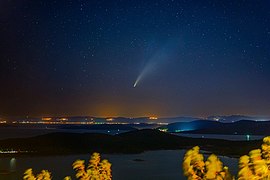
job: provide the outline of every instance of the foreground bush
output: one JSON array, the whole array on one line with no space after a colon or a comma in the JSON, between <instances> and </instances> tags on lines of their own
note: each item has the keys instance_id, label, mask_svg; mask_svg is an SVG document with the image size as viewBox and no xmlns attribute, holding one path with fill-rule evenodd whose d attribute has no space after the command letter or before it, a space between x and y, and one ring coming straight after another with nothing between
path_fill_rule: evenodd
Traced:
<instances>
[{"instance_id":1,"label":"foreground bush","mask_svg":"<svg viewBox=\"0 0 270 180\"><path fill-rule=\"evenodd\" d=\"M78 160L73 163L73 169L75 169L77 173L76 174L76 178L80 179L81 180L110 180L112 179L111 170L111 164L107 161L109 160L103 160L101 161L99 153L93 153L93 154L90 159L87 168L85 166L84 160Z\"/></svg>"},{"instance_id":2,"label":"foreground bush","mask_svg":"<svg viewBox=\"0 0 270 180\"><path fill-rule=\"evenodd\" d=\"M35 176L33 173L32 169L30 169L32 168L28 169L25 171L23 179L26 180L51 180L51 173L46 170L42 170L40 173Z\"/></svg>"},{"instance_id":3,"label":"foreground bush","mask_svg":"<svg viewBox=\"0 0 270 180\"><path fill-rule=\"evenodd\" d=\"M256 149L249 152L249 155L245 155L241 157L240 156L239 165L238 180L253 179L265 180L269 180L270 178L270 136L263 138L263 143L261 147L261 149Z\"/></svg>"},{"instance_id":4,"label":"foreground bush","mask_svg":"<svg viewBox=\"0 0 270 180\"><path fill-rule=\"evenodd\" d=\"M192 148L192 149L187 151L184 157L183 166L184 175L189 179L187 180L215 180L213 179L220 180L224 179L226 180L230 180L234 179L231 175L228 170L228 167L223 167L223 164L216 155L213 154L208 157L207 161L204 162L204 158L202 154L200 153L199 152L199 147L197 146Z\"/></svg>"},{"instance_id":5,"label":"foreground bush","mask_svg":"<svg viewBox=\"0 0 270 180\"><path fill-rule=\"evenodd\" d=\"M111 170L111 163L109 163L109 161L105 159L101 161L100 154L98 153L93 153L86 168L84 160L77 160L72 164L73 168L76 172L76 178L80 180L110 180L112 179ZM23 178L25 180L52 180L51 174L50 172L46 170L42 170L40 174L34 175L32 169L30 168L25 171ZM63 179L65 180L70 180L72 179L68 176Z\"/></svg>"},{"instance_id":6,"label":"foreground bush","mask_svg":"<svg viewBox=\"0 0 270 180\"><path fill-rule=\"evenodd\" d=\"M183 167L184 175L190 180L232 180L236 179L229 173L228 167L223 167L223 163L219 160L217 156L213 154L208 157L207 161L204 162L204 156L198 152L200 147L196 146L186 152L183 162ZM238 180L270 180L270 136L263 138L263 143L260 149L251 150L248 155L241 156L239 160L239 165Z\"/></svg>"}]
</instances>

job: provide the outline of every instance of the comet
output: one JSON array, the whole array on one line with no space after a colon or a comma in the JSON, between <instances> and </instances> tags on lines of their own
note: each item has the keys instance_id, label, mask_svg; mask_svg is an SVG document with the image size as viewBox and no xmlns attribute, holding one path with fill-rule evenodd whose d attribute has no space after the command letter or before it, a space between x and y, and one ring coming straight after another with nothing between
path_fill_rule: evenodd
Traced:
<instances>
[{"instance_id":1,"label":"comet","mask_svg":"<svg viewBox=\"0 0 270 180\"><path fill-rule=\"evenodd\" d=\"M144 75L145 77L146 71L145 73L146 69L145 67L144 70L140 73L135 82L133 86L135 88L139 82L140 82L143 77Z\"/></svg>"},{"instance_id":2,"label":"comet","mask_svg":"<svg viewBox=\"0 0 270 180\"><path fill-rule=\"evenodd\" d=\"M150 56L147 62L144 66L144 67L140 73L137 77L133 85L133 88L136 88L139 83L147 76L150 74L155 73L153 72L159 68L157 67L159 67L171 58L172 58L177 51L177 45L178 45L180 40L178 38L174 38L174 41L171 42L166 44L163 48L159 49L154 53Z\"/></svg>"},{"instance_id":3,"label":"comet","mask_svg":"<svg viewBox=\"0 0 270 180\"><path fill-rule=\"evenodd\" d=\"M138 76L134 84L133 85L134 89L143 78L144 80L144 77L155 69L156 65L156 63L150 62L149 61Z\"/></svg>"},{"instance_id":4,"label":"comet","mask_svg":"<svg viewBox=\"0 0 270 180\"><path fill-rule=\"evenodd\" d=\"M135 88L137 84L137 82L136 80L133 86Z\"/></svg>"}]
</instances>

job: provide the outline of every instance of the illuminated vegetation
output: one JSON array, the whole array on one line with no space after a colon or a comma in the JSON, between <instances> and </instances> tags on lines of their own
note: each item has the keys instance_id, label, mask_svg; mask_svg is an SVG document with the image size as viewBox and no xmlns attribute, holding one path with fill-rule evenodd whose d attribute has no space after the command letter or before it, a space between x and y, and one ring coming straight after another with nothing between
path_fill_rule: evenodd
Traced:
<instances>
[{"instance_id":1,"label":"illuminated vegetation","mask_svg":"<svg viewBox=\"0 0 270 180\"><path fill-rule=\"evenodd\" d=\"M204 156L200 153L200 149L197 145L191 149L187 151L184 157L183 164L183 171L185 176L190 180L235 180L235 177L231 175L228 167L224 166L217 156L213 154L208 157L206 161L204 161ZM270 136L263 138L263 143L260 149L251 150L248 155L241 156L239 160L239 169L238 176L237 180L270 180ZM73 168L76 172L76 178L80 180L112 180L111 168L111 164L105 159L101 160L99 153L93 153L87 166L84 160L77 160L72 164ZM26 180L51 180L52 178L50 172L46 170L42 170L38 175L34 175L31 168L25 171L23 179ZM71 180L71 177L68 176L63 179L66 180Z\"/></svg>"},{"instance_id":2,"label":"illuminated vegetation","mask_svg":"<svg viewBox=\"0 0 270 180\"><path fill-rule=\"evenodd\" d=\"M100 154L98 153L93 153L86 168L84 160L77 160L72 164L73 168L76 172L76 178L80 180L110 180L112 179L111 168L111 163L109 163L109 161L105 159L101 161ZM42 170L41 173L40 173L35 176L31 168L25 171L23 179L26 180L50 180L52 179L51 174L50 172L46 170ZM63 179L65 180L71 180L71 177L68 176Z\"/></svg>"},{"instance_id":3,"label":"illuminated vegetation","mask_svg":"<svg viewBox=\"0 0 270 180\"><path fill-rule=\"evenodd\" d=\"M263 138L263 143L261 147L261 149L256 149L249 152L249 155L247 155L240 157L239 164L239 170L238 174L239 180L251 179L258 180L266 180L270 179L270 136Z\"/></svg>"},{"instance_id":4,"label":"illuminated vegetation","mask_svg":"<svg viewBox=\"0 0 270 180\"><path fill-rule=\"evenodd\" d=\"M184 175L190 180L215 180L213 179L222 180L233 180L234 178L229 172L228 166L223 167L223 163L219 160L217 156L212 154L208 158L206 162L204 162L204 158L202 154L199 153L199 148L200 147L196 146L191 149L187 151L184 157L183 166ZM238 180L270 180L270 136L263 138L263 143L260 149L251 150L248 155L241 156L239 160L239 165Z\"/></svg>"},{"instance_id":5,"label":"illuminated vegetation","mask_svg":"<svg viewBox=\"0 0 270 180\"><path fill-rule=\"evenodd\" d=\"M73 163L73 169L75 169L77 173L76 174L76 178L80 179L81 180L110 180L112 179L111 170L111 164L107 161L109 160L103 160L101 161L99 153L93 153L93 154L90 159L87 168L85 166L84 160L78 160Z\"/></svg>"},{"instance_id":6,"label":"illuminated vegetation","mask_svg":"<svg viewBox=\"0 0 270 180\"><path fill-rule=\"evenodd\" d=\"M26 180L49 180L53 179L51 178L51 174L50 172L46 170L42 170L40 173L35 176L33 173L32 169L30 169L32 168L28 169L25 171L23 179Z\"/></svg>"},{"instance_id":7,"label":"illuminated vegetation","mask_svg":"<svg viewBox=\"0 0 270 180\"><path fill-rule=\"evenodd\" d=\"M191 149L187 151L184 157L183 166L184 175L189 179L187 180L210 180L215 179L220 180L224 179L225 180L229 180L234 179L231 175L228 170L228 167L223 167L223 163L219 160L217 156L213 154L208 157L207 161L204 162L204 158L202 154L200 153L199 152L199 148L200 147L196 146Z\"/></svg>"}]
</instances>

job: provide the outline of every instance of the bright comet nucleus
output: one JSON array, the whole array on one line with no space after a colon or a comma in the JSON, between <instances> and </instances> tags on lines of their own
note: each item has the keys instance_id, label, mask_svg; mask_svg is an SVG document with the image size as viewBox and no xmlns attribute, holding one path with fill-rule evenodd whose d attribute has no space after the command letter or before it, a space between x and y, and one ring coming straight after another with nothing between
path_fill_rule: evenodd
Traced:
<instances>
[{"instance_id":1,"label":"bright comet nucleus","mask_svg":"<svg viewBox=\"0 0 270 180\"><path fill-rule=\"evenodd\" d=\"M133 86L135 88L137 85L138 81L136 80Z\"/></svg>"}]
</instances>

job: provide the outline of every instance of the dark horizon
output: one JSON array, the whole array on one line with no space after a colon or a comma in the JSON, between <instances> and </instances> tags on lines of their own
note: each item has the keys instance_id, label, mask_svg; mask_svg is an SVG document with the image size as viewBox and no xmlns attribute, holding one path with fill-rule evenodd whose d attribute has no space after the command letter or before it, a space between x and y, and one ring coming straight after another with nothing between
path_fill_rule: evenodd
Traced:
<instances>
[{"instance_id":1,"label":"dark horizon","mask_svg":"<svg viewBox=\"0 0 270 180\"><path fill-rule=\"evenodd\" d=\"M92 1L80 0L60 1L46 0L27 1L17 0L2 0L0 4L0 80L1 84L0 93L0 116L62 116L83 115L108 117L123 116L128 117L151 116L166 117L185 116L206 117L212 115L229 115L234 114L270 116L270 13L269 8L270 2L265 0L257 2L249 0L230 1L201 1L197 0L185 1L170 0L166 1L144 1L140 0L122 1L118 0Z\"/></svg>"}]
</instances>

